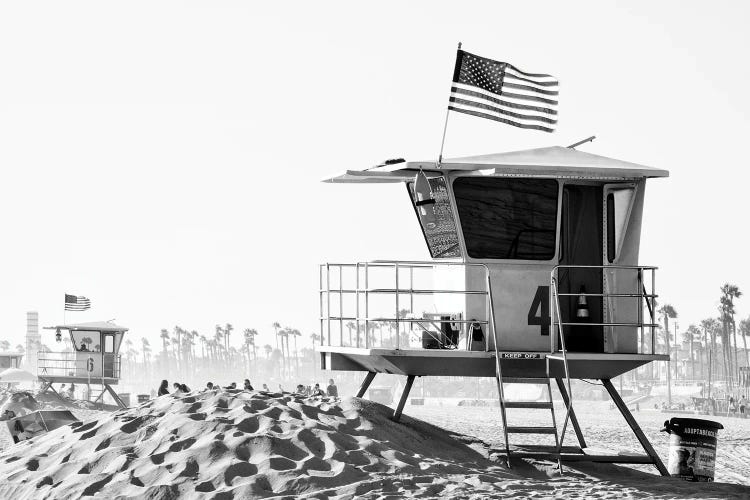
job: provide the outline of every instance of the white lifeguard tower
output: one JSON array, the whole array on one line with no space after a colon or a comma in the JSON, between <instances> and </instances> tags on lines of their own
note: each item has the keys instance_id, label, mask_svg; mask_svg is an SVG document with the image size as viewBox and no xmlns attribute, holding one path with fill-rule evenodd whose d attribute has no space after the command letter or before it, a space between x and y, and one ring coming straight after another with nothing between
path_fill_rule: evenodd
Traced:
<instances>
[{"instance_id":1,"label":"white lifeguard tower","mask_svg":"<svg viewBox=\"0 0 750 500\"><path fill-rule=\"evenodd\" d=\"M42 393L51 390L56 392L52 384L57 383L70 383L99 386L100 390L94 402L102 400L107 391L119 407L124 408L124 403L111 386L119 384L121 363L119 351L125 333L128 329L109 322L89 322L85 323L51 326L44 329L55 331L56 341L61 341L64 335L69 337L72 350L64 352L39 352L37 376L43 382Z\"/></svg>"},{"instance_id":2,"label":"white lifeguard tower","mask_svg":"<svg viewBox=\"0 0 750 500\"><path fill-rule=\"evenodd\" d=\"M546 148L452 159L441 162L392 160L373 168L349 171L325 180L332 183L405 183L432 259L425 262L384 261L322 264L320 268L321 362L323 369L368 372L357 396L362 397L377 373L405 375L407 383L393 417L398 421L415 376L496 377L504 427L506 456L552 458L561 461L588 461L654 464L664 476L668 472L613 386L611 379L652 361L668 360L668 355L657 353L655 340L656 316L655 267L638 264L643 203L647 178L667 177L669 172L562 147ZM590 455L572 405L571 379L599 379L645 449L646 456ZM505 411L514 408L533 408L551 411L552 426L544 427L508 425ZM509 401L504 395L505 383L532 383L546 385L548 402ZM508 433L554 434L554 447L510 447ZM561 433L557 430L549 380L555 380L567 407ZM562 447L568 420L573 425L580 447Z\"/></svg>"}]
</instances>

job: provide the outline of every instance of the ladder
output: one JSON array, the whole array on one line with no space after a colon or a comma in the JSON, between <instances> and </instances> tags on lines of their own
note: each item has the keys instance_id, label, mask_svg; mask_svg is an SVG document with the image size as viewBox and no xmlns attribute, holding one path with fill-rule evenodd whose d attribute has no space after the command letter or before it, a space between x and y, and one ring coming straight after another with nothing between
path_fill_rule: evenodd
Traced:
<instances>
[{"instance_id":1,"label":"ladder","mask_svg":"<svg viewBox=\"0 0 750 500\"><path fill-rule=\"evenodd\" d=\"M501 412L503 416L503 429L506 447L506 456L509 468L511 455L520 458L552 459L557 461L559 469L562 473L562 465L560 457L561 443L558 435L550 381L549 377L545 378L532 378L504 377L500 373L498 377L498 385L504 389L500 401ZM529 434L550 435L554 436L554 452L534 451L511 451L509 443L509 434ZM507 421L507 409L526 409L549 410L551 415L551 426L523 426L509 425ZM546 401L513 401L505 397L504 384L532 384L546 387Z\"/></svg>"},{"instance_id":2,"label":"ladder","mask_svg":"<svg viewBox=\"0 0 750 500\"><path fill-rule=\"evenodd\" d=\"M542 378L514 377L503 377L501 365L501 356L494 312L491 282L488 273L487 283L490 317L492 324L494 340L496 379L503 430L507 466L511 468L511 455L521 458L553 459L557 461L560 473L563 472L561 457L562 451L562 435L558 434L550 381L550 373L549 356L546 360L546 371L547 377ZM511 451L509 434L530 434L553 435L555 443L554 452L546 451ZM549 410L552 422L550 426L508 426L507 410L515 408ZM539 402L511 401L506 398L504 385L510 383L517 383L541 385L547 387L547 400ZM563 340L562 350L560 354L564 364L568 391L570 395L570 382L566 352ZM564 434L572 407L572 398L567 406L565 421L562 433ZM557 299L556 288L553 281L553 290L555 299ZM559 304L556 303L557 311L559 315Z\"/></svg>"}]
</instances>

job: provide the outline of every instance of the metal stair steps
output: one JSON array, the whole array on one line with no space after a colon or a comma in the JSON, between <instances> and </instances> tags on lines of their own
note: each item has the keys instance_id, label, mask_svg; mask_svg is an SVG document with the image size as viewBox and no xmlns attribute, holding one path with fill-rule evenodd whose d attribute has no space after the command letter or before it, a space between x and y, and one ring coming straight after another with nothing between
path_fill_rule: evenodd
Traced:
<instances>
[{"instance_id":1,"label":"metal stair steps","mask_svg":"<svg viewBox=\"0 0 750 500\"><path fill-rule=\"evenodd\" d=\"M512 383L525 384L546 385L549 383L549 379L545 378L529 378L507 377L502 377L502 383L507 384Z\"/></svg>"},{"instance_id":2,"label":"metal stair steps","mask_svg":"<svg viewBox=\"0 0 750 500\"><path fill-rule=\"evenodd\" d=\"M505 430L509 433L536 434L556 434L556 427L534 426L508 426Z\"/></svg>"},{"instance_id":3,"label":"metal stair steps","mask_svg":"<svg viewBox=\"0 0 750 500\"><path fill-rule=\"evenodd\" d=\"M531 402L509 401L504 401L505 408L517 408L540 409L553 409L553 404L550 402Z\"/></svg>"}]
</instances>

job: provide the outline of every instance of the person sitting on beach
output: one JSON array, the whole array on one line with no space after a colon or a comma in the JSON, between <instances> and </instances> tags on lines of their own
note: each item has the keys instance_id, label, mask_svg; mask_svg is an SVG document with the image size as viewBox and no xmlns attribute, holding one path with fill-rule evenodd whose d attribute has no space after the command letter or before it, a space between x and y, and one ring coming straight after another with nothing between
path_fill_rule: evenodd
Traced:
<instances>
[{"instance_id":1,"label":"person sitting on beach","mask_svg":"<svg viewBox=\"0 0 750 500\"><path fill-rule=\"evenodd\" d=\"M302 384L298 384L296 387L295 394L303 396L307 396L307 392L305 388Z\"/></svg>"},{"instance_id":2,"label":"person sitting on beach","mask_svg":"<svg viewBox=\"0 0 750 500\"><path fill-rule=\"evenodd\" d=\"M214 389L214 385L213 383L209 381L206 386L206 390L210 390L209 391Z\"/></svg>"},{"instance_id":3,"label":"person sitting on beach","mask_svg":"<svg viewBox=\"0 0 750 500\"><path fill-rule=\"evenodd\" d=\"M75 384L73 383L72 382L67 391L67 395L68 399L74 399Z\"/></svg>"},{"instance_id":4,"label":"person sitting on beach","mask_svg":"<svg viewBox=\"0 0 750 500\"><path fill-rule=\"evenodd\" d=\"M338 391L333 379L329 379L329 384L327 387L326 392L329 397L338 397Z\"/></svg>"},{"instance_id":5,"label":"person sitting on beach","mask_svg":"<svg viewBox=\"0 0 750 500\"><path fill-rule=\"evenodd\" d=\"M160 396L161 396L169 394L168 387L168 381L163 379L157 393L159 397Z\"/></svg>"},{"instance_id":6,"label":"person sitting on beach","mask_svg":"<svg viewBox=\"0 0 750 500\"><path fill-rule=\"evenodd\" d=\"M190 392L190 388L185 384L184 383L180 384L180 390L183 392L188 393Z\"/></svg>"},{"instance_id":7,"label":"person sitting on beach","mask_svg":"<svg viewBox=\"0 0 750 500\"><path fill-rule=\"evenodd\" d=\"M174 389L173 393L176 394L182 392L181 385L180 383L176 382L172 384Z\"/></svg>"},{"instance_id":8,"label":"person sitting on beach","mask_svg":"<svg viewBox=\"0 0 750 500\"><path fill-rule=\"evenodd\" d=\"M250 379L245 379L244 382L244 390L247 391L252 391L254 390L249 380Z\"/></svg>"},{"instance_id":9,"label":"person sitting on beach","mask_svg":"<svg viewBox=\"0 0 750 500\"><path fill-rule=\"evenodd\" d=\"M312 396L325 396L325 394L320 387L318 383L316 383L312 392Z\"/></svg>"},{"instance_id":10,"label":"person sitting on beach","mask_svg":"<svg viewBox=\"0 0 750 500\"><path fill-rule=\"evenodd\" d=\"M262 390L266 392L270 392L270 390L266 383L263 383L262 385L263 389Z\"/></svg>"}]
</instances>

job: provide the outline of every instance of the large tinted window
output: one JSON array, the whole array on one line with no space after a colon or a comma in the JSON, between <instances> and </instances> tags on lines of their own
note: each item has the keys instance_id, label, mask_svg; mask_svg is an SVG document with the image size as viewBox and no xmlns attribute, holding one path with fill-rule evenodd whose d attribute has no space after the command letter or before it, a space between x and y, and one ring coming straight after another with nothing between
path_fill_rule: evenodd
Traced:
<instances>
[{"instance_id":1,"label":"large tinted window","mask_svg":"<svg viewBox=\"0 0 750 500\"><path fill-rule=\"evenodd\" d=\"M425 225L425 219L420 216L419 210L415 207L420 224L432 258L453 258L460 257L460 250L456 226L444 177L428 179L435 203L426 207L430 212L432 216L429 223ZM409 182L407 185L412 202L414 201L414 190L413 183Z\"/></svg>"},{"instance_id":2,"label":"large tinted window","mask_svg":"<svg viewBox=\"0 0 750 500\"><path fill-rule=\"evenodd\" d=\"M551 260L555 254L558 185L556 180L547 179L490 178L485 177L464 177L454 180L453 189L468 254L473 258L492 259Z\"/></svg>"}]
</instances>

